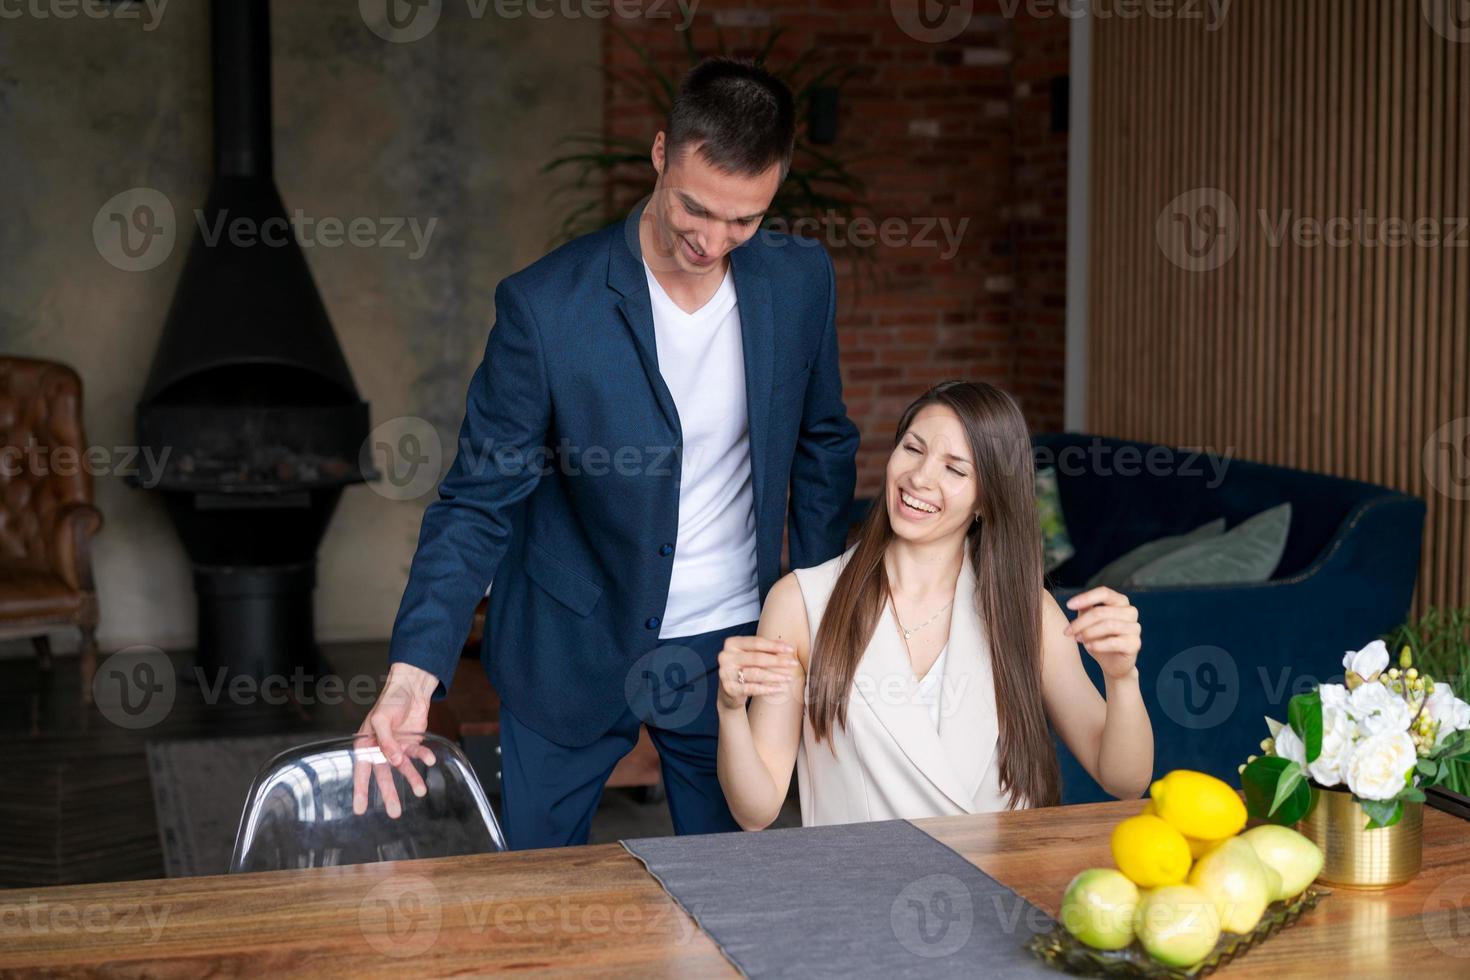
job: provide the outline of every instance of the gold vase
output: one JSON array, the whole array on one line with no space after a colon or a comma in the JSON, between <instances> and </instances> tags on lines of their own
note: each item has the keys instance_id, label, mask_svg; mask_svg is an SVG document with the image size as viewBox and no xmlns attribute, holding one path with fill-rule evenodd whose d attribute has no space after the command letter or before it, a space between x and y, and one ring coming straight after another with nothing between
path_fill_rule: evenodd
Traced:
<instances>
[{"instance_id":1,"label":"gold vase","mask_svg":"<svg viewBox=\"0 0 1470 980\"><path fill-rule=\"evenodd\" d=\"M1324 865L1318 880L1331 885L1361 888L1382 888L1404 883L1419 872L1422 862L1423 803L1405 803L1400 821L1389 827L1366 830L1369 818L1349 792L1312 786L1312 800L1307 814L1296 828L1316 844L1324 853Z\"/></svg>"}]
</instances>

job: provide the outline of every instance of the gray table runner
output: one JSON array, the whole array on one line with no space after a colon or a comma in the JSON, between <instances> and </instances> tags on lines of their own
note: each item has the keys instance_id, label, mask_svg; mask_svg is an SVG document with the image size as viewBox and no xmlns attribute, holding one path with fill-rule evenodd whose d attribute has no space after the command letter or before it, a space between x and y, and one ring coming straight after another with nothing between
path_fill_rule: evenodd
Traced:
<instances>
[{"instance_id":1,"label":"gray table runner","mask_svg":"<svg viewBox=\"0 0 1470 980\"><path fill-rule=\"evenodd\" d=\"M751 977L1053 977L1057 975L1022 947L1027 938L1052 926L1051 917L906 820L622 841L744 974Z\"/></svg>"}]
</instances>

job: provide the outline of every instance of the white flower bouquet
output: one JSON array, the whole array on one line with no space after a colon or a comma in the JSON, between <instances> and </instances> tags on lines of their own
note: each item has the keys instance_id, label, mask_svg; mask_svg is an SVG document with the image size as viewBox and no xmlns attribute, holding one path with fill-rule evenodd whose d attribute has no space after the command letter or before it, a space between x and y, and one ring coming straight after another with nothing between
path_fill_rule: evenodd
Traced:
<instances>
[{"instance_id":1,"label":"white flower bouquet","mask_svg":"<svg viewBox=\"0 0 1470 980\"><path fill-rule=\"evenodd\" d=\"M1344 656L1345 683L1319 685L1317 689L1290 699L1287 723L1266 718L1271 737L1262 742L1263 755L1250 757L1240 770L1249 814L1288 826L1304 817L1311 803L1311 787L1348 790L1370 819L1366 830L1394 825L1402 817L1404 803L1425 801L1424 788L1446 781L1452 761L1470 757L1470 705L1455 696L1448 683L1439 683L1415 670L1409 648L1404 646L1397 667L1389 667L1390 656L1384 641L1378 640Z\"/></svg>"}]
</instances>

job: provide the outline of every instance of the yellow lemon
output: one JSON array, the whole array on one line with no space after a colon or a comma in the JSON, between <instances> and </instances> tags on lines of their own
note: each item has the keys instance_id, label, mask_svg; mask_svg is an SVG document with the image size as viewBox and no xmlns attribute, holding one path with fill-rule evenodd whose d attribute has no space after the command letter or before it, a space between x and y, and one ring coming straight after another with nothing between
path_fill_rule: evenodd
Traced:
<instances>
[{"instance_id":1,"label":"yellow lemon","mask_svg":"<svg viewBox=\"0 0 1470 980\"><path fill-rule=\"evenodd\" d=\"M1227 783L1205 773L1187 770L1174 770L1153 783L1149 791L1157 814L1185 836L1213 842L1232 836L1245 826L1247 814L1243 801Z\"/></svg>"},{"instance_id":2,"label":"yellow lemon","mask_svg":"<svg viewBox=\"0 0 1470 980\"><path fill-rule=\"evenodd\" d=\"M1143 814L1121 821L1114 830L1111 839L1111 851L1117 867L1138 886L1146 888L1178 884L1184 881L1189 873L1192 861L1189 846L1183 835L1170 824L1156 816Z\"/></svg>"},{"instance_id":3,"label":"yellow lemon","mask_svg":"<svg viewBox=\"0 0 1470 980\"><path fill-rule=\"evenodd\" d=\"M1205 839L1185 836L1190 849L1191 855L1196 861L1201 858L1224 841L1222 840Z\"/></svg>"}]
</instances>

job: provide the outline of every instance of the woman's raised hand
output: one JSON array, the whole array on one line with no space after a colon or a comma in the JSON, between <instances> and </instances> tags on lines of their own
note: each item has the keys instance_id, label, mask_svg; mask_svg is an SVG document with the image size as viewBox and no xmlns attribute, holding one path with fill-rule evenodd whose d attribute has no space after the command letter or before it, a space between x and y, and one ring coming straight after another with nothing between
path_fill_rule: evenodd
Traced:
<instances>
[{"instance_id":1,"label":"woman's raised hand","mask_svg":"<svg viewBox=\"0 0 1470 980\"><path fill-rule=\"evenodd\" d=\"M1064 632L1082 645L1099 664L1106 676L1116 679L1123 678L1133 672L1141 646L1141 627L1137 610L1124 595L1108 587L1099 587L1078 594L1067 601L1067 607L1078 611L1078 615L1068 626Z\"/></svg>"}]
</instances>

